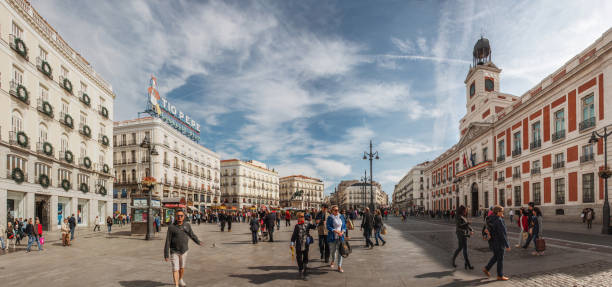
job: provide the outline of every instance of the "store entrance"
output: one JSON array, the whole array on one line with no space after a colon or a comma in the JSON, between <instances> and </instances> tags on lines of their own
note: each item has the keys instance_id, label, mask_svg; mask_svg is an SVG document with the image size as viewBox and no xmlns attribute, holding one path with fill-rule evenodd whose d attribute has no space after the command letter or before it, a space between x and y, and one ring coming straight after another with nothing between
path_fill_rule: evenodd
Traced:
<instances>
[{"instance_id":1,"label":"store entrance","mask_svg":"<svg viewBox=\"0 0 612 287\"><path fill-rule=\"evenodd\" d=\"M50 231L50 197L45 195L36 195L35 198L35 216L39 219L44 231Z\"/></svg>"}]
</instances>

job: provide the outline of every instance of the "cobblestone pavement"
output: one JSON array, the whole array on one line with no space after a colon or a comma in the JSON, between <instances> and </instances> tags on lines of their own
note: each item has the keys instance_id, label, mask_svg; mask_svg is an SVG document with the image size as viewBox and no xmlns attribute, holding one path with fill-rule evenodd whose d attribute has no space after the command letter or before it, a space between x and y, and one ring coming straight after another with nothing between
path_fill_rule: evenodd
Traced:
<instances>
[{"instance_id":1,"label":"cobblestone pavement","mask_svg":"<svg viewBox=\"0 0 612 287\"><path fill-rule=\"evenodd\" d=\"M389 232L385 237L388 242L384 247L377 247L372 250L365 250L358 230L351 231L354 252L343 263L344 273L339 273L320 262L318 247L313 245L310 253L312 273L308 281L298 280L295 260L291 258L288 246L292 228L281 227L275 234L275 242L262 242L256 245L250 244L250 235L246 224L234 224L232 232L221 233L215 225L204 224L194 227L195 233L205 242L203 248L190 243L185 280L191 286L420 286L612 286L612 259L609 254L569 248L552 244L544 257L532 257L529 250L512 250L506 257L506 274L511 277L510 283L497 282L484 276L479 270L487 261L491 255L483 241L474 237L469 241L471 260L476 269L471 271L450 268L450 256L456 245L453 226L417 220L410 220L404 224L394 217L388 220ZM58 241L48 238L44 251L25 253L23 244L18 251L0 255L0 275L2 286L100 286L147 287L171 286L170 264L163 261L164 232L152 241L143 241L141 237L129 236L125 227L109 236L104 233L84 233L78 236L72 247L62 247ZM462 267L462 255L456 261Z\"/></svg>"}]
</instances>

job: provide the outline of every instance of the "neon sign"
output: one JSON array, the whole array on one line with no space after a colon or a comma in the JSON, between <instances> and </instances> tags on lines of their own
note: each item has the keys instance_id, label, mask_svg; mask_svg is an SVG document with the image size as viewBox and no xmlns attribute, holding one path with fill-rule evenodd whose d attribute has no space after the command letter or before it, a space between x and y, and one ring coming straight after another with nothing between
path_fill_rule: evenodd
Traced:
<instances>
[{"instance_id":1,"label":"neon sign","mask_svg":"<svg viewBox=\"0 0 612 287\"><path fill-rule=\"evenodd\" d=\"M192 118L179 109L165 98L160 96L157 87L157 79L152 75L148 91L149 99L147 103L147 107L146 112L161 119L180 132L194 141L199 143L200 137L200 125Z\"/></svg>"}]
</instances>

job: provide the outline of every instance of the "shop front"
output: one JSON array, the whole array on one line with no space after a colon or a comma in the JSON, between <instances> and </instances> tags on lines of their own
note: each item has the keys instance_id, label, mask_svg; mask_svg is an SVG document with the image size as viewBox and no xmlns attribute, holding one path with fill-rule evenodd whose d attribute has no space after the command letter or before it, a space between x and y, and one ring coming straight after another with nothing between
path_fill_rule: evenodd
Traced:
<instances>
[{"instance_id":1,"label":"shop front","mask_svg":"<svg viewBox=\"0 0 612 287\"><path fill-rule=\"evenodd\" d=\"M7 221L13 222L19 218L25 218L26 216L25 210L26 206L25 201L25 193L21 192L7 191Z\"/></svg>"},{"instance_id":2,"label":"shop front","mask_svg":"<svg viewBox=\"0 0 612 287\"><path fill-rule=\"evenodd\" d=\"M162 224L170 224L174 218L176 209L177 210L185 210L187 206L185 198L181 198L166 198L162 200L162 213L163 217L162 220Z\"/></svg>"}]
</instances>

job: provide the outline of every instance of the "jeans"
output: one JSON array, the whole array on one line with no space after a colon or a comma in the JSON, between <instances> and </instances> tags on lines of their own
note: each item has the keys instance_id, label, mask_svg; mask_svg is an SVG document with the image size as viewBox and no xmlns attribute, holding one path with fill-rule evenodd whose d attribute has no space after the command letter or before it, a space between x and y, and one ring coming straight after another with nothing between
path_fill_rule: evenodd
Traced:
<instances>
[{"instance_id":1,"label":"jeans","mask_svg":"<svg viewBox=\"0 0 612 287\"><path fill-rule=\"evenodd\" d=\"M71 235L70 240L72 241L74 239L74 235L75 227L70 227L70 233Z\"/></svg>"},{"instance_id":2,"label":"jeans","mask_svg":"<svg viewBox=\"0 0 612 287\"><path fill-rule=\"evenodd\" d=\"M253 231L251 232L252 234L252 243L255 244L259 241L258 240L257 231Z\"/></svg>"},{"instance_id":3,"label":"jeans","mask_svg":"<svg viewBox=\"0 0 612 287\"><path fill-rule=\"evenodd\" d=\"M285 224L286 228L288 226L290 226L290 220L286 219L286 226Z\"/></svg>"},{"instance_id":4,"label":"jeans","mask_svg":"<svg viewBox=\"0 0 612 287\"><path fill-rule=\"evenodd\" d=\"M108 233L111 233L112 225L107 225Z\"/></svg>"},{"instance_id":5,"label":"jeans","mask_svg":"<svg viewBox=\"0 0 612 287\"><path fill-rule=\"evenodd\" d=\"M366 247L374 246L374 244L370 238L371 236L372 230L368 228L367 228L365 229L364 230L364 236L366 243Z\"/></svg>"},{"instance_id":6,"label":"jeans","mask_svg":"<svg viewBox=\"0 0 612 287\"><path fill-rule=\"evenodd\" d=\"M327 241L327 236L325 235L319 235L319 248L321 259L325 259L325 263L329 261L330 253L330 247L328 242Z\"/></svg>"},{"instance_id":7,"label":"jeans","mask_svg":"<svg viewBox=\"0 0 612 287\"><path fill-rule=\"evenodd\" d=\"M587 228L590 229L592 228L592 220L587 220Z\"/></svg>"},{"instance_id":8,"label":"jeans","mask_svg":"<svg viewBox=\"0 0 612 287\"><path fill-rule=\"evenodd\" d=\"M467 237L460 234L457 234L458 243L458 247L455 251L453 257L453 262L455 262L455 260L458 255L462 250L464 259L466 265L470 265L469 258L468 259L467 241Z\"/></svg>"},{"instance_id":9,"label":"jeans","mask_svg":"<svg viewBox=\"0 0 612 287\"><path fill-rule=\"evenodd\" d=\"M342 266L343 257L340 255L340 251L339 251L342 241L338 240L330 242L329 242L331 257L331 261L333 262L337 262L337 266L340 267Z\"/></svg>"},{"instance_id":10,"label":"jeans","mask_svg":"<svg viewBox=\"0 0 612 287\"><path fill-rule=\"evenodd\" d=\"M538 233L534 233L529 235L526 242L522 247L526 249L533 239L534 245L535 248L535 239L539 238L539 234Z\"/></svg>"},{"instance_id":11,"label":"jeans","mask_svg":"<svg viewBox=\"0 0 612 287\"><path fill-rule=\"evenodd\" d=\"M504 252L504 248L502 247L494 247L493 250L494 253L488 264L487 264L485 268L487 271L491 269L494 264L497 263L497 275L500 277L504 276L503 275L503 266Z\"/></svg>"},{"instance_id":12,"label":"jeans","mask_svg":"<svg viewBox=\"0 0 612 287\"><path fill-rule=\"evenodd\" d=\"M100 230L100 225L96 224L94 227L93 231L95 232L96 230L97 228L99 232Z\"/></svg>"},{"instance_id":13,"label":"jeans","mask_svg":"<svg viewBox=\"0 0 612 287\"><path fill-rule=\"evenodd\" d=\"M38 237L34 236L28 236L28 244L26 250L29 251L33 243L36 242L38 247L38 251L43 250L39 240Z\"/></svg>"},{"instance_id":14,"label":"jeans","mask_svg":"<svg viewBox=\"0 0 612 287\"><path fill-rule=\"evenodd\" d=\"M5 244L4 239L1 235L0 237L1 249L5 249Z\"/></svg>"},{"instance_id":15,"label":"jeans","mask_svg":"<svg viewBox=\"0 0 612 287\"><path fill-rule=\"evenodd\" d=\"M378 239L380 239L382 243L386 243L386 242L382 237L380 233L382 229L382 227L378 227L380 228L376 228L375 235L376 245L379 245L379 243Z\"/></svg>"}]
</instances>

